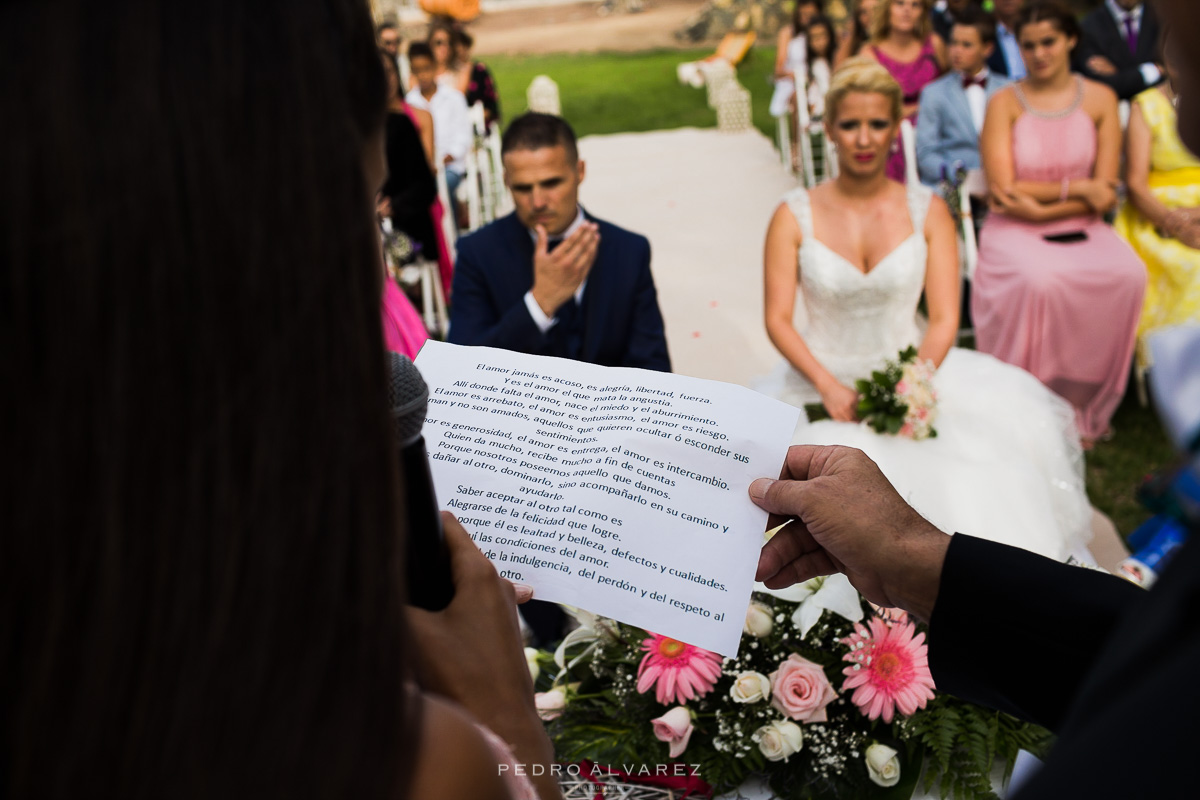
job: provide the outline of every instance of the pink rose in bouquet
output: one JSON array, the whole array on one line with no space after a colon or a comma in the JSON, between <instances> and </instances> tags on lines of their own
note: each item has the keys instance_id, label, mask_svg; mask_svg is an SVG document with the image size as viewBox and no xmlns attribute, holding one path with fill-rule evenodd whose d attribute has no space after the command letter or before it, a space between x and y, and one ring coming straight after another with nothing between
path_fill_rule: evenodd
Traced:
<instances>
[{"instance_id":1,"label":"pink rose in bouquet","mask_svg":"<svg viewBox=\"0 0 1200 800\"><path fill-rule=\"evenodd\" d=\"M826 707L837 695L821 666L793 653L770 676L772 685L771 705L791 719L803 722L827 722Z\"/></svg>"},{"instance_id":2,"label":"pink rose in bouquet","mask_svg":"<svg viewBox=\"0 0 1200 800\"><path fill-rule=\"evenodd\" d=\"M655 737L659 740L669 744L669 758L675 758L684 753L694 729L688 709L682 706L676 706L662 716L651 721Z\"/></svg>"}]
</instances>

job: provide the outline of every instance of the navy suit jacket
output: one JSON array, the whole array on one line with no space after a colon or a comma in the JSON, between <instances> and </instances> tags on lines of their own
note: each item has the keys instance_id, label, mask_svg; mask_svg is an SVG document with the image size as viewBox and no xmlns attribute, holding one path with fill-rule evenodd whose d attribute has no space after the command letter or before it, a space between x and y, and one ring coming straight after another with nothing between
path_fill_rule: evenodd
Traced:
<instances>
[{"instance_id":1,"label":"navy suit jacket","mask_svg":"<svg viewBox=\"0 0 1200 800\"><path fill-rule=\"evenodd\" d=\"M968 170L980 168L979 133L975 128L960 72L951 72L925 86L921 93L918 119L915 136L920 179L926 185L935 186L940 179L943 165L949 170L956 161L961 161ZM987 78L986 99L990 101L994 93L1010 83L1008 78L991 72Z\"/></svg>"},{"instance_id":2,"label":"navy suit jacket","mask_svg":"<svg viewBox=\"0 0 1200 800\"><path fill-rule=\"evenodd\" d=\"M993 51L987 62L990 70L992 74L1011 77L1013 71L1008 63L1005 52L999 41L997 41Z\"/></svg>"},{"instance_id":3,"label":"navy suit jacket","mask_svg":"<svg viewBox=\"0 0 1200 800\"><path fill-rule=\"evenodd\" d=\"M1129 99L1150 87L1141 72L1140 64L1158 62L1158 43L1161 31L1152 3L1143 4L1136 51L1130 51L1124 30L1120 28L1106 4L1102 4L1087 15L1081 23L1083 38L1075 53L1075 68L1087 76L1110 86L1123 101ZM1092 55L1102 55L1114 64L1117 71L1114 75L1102 75L1086 69L1086 62Z\"/></svg>"},{"instance_id":4,"label":"navy suit jacket","mask_svg":"<svg viewBox=\"0 0 1200 800\"><path fill-rule=\"evenodd\" d=\"M448 341L456 344L489 346L533 354L550 355L550 337L539 330L524 302L524 295L532 288L534 245L530 232L512 213L461 239L453 282L451 320ZM579 360L607 366L635 367L667 372L671 369L662 318L650 269L650 242L642 236L586 215L599 226L600 242L595 262L588 276L581 304L583 329Z\"/></svg>"},{"instance_id":5,"label":"navy suit jacket","mask_svg":"<svg viewBox=\"0 0 1200 800\"><path fill-rule=\"evenodd\" d=\"M1195 740L1195 721L1200 715L1200 693L1195 684L1200 654L1200 540L1184 544L1150 592L1109 575L1059 563L1022 550L957 534L948 549L929 632L929 662L938 690L1045 725L1060 736L1043 768L1015 795L1014 800L1078 798L1170 798L1194 796L1194 766L1171 745Z\"/></svg>"}]
</instances>

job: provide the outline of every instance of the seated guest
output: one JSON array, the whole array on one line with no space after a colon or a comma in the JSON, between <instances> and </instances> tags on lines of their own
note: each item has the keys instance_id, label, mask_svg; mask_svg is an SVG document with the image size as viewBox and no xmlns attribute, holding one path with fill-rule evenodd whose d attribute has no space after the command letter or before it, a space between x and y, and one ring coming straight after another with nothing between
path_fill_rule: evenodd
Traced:
<instances>
[{"instance_id":1,"label":"seated guest","mask_svg":"<svg viewBox=\"0 0 1200 800\"><path fill-rule=\"evenodd\" d=\"M979 3L974 0L936 0L931 12L931 20L934 32L938 34L943 40L949 42L953 26L968 9L981 9Z\"/></svg>"},{"instance_id":2,"label":"seated guest","mask_svg":"<svg viewBox=\"0 0 1200 800\"><path fill-rule=\"evenodd\" d=\"M444 166L448 191L452 200L466 170L465 159L473 141L473 131L465 98L452 86L445 85L437 80L434 57L428 45L421 42L413 42L409 49L409 60L417 86L408 93L405 99L410 106L428 111L433 119L436 164Z\"/></svg>"},{"instance_id":3,"label":"seated guest","mask_svg":"<svg viewBox=\"0 0 1200 800\"><path fill-rule=\"evenodd\" d=\"M988 61L989 69L994 73L1016 80L1024 77L1027 72L1015 31L1016 22L1025 5L1025 0L994 0L993 9L996 19L996 31L997 45Z\"/></svg>"},{"instance_id":4,"label":"seated guest","mask_svg":"<svg viewBox=\"0 0 1200 800\"><path fill-rule=\"evenodd\" d=\"M834 59L833 66L834 70L840 67L846 60L858 56L871 38L872 25L876 9L881 0L856 0L853 13L846 28L842 34Z\"/></svg>"},{"instance_id":5,"label":"seated guest","mask_svg":"<svg viewBox=\"0 0 1200 800\"><path fill-rule=\"evenodd\" d=\"M501 150L506 179L516 210L459 241L448 342L487 346L606 365L671 371L667 344L651 271L648 239L588 215L578 203L578 189L585 175L585 163L579 159L574 132L564 119L531 111L513 120L504 134ZM521 610L533 632L534 646L546 647L563 636L564 615L557 606L534 601Z\"/></svg>"},{"instance_id":6,"label":"seated guest","mask_svg":"<svg viewBox=\"0 0 1200 800\"><path fill-rule=\"evenodd\" d=\"M807 44L807 99L810 116L814 122L821 121L825 112L825 99L830 87L832 74L831 66L835 56L836 44L833 25L828 17L820 16L813 19L809 24L806 36Z\"/></svg>"},{"instance_id":7,"label":"seated guest","mask_svg":"<svg viewBox=\"0 0 1200 800\"><path fill-rule=\"evenodd\" d=\"M1127 100L1162 81L1163 75L1155 59L1160 35L1160 28L1152 5L1141 0L1107 0L1088 14L1082 21L1083 38L1077 59L1077 64L1081 72L1110 86L1121 100Z\"/></svg>"},{"instance_id":8,"label":"seated guest","mask_svg":"<svg viewBox=\"0 0 1200 800\"><path fill-rule=\"evenodd\" d=\"M995 24L991 17L977 8L967 7L952 28L948 51L952 71L930 84L922 91L916 133L916 151L921 182L934 186L960 162L967 170L980 168L979 135L982 130L987 103L995 93L1010 82L1006 77L990 74L986 61L995 48Z\"/></svg>"},{"instance_id":9,"label":"seated guest","mask_svg":"<svg viewBox=\"0 0 1200 800\"><path fill-rule=\"evenodd\" d=\"M914 125L917 121L920 94L923 88L941 75L946 65L945 42L932 31L929 15L931 0L885 0L875 12L871 41L862 51L863 55L881 64L901 86L903 91L903 113ZM888 162L887 177L902 182L906 180L906 160L903 148L895 148Z\"/></svg>"},{"instance_id":10,"label":"seated guest","mask_svg":"<svg viewBox=\"0 0 1200 800\"><path fill-rule=\"evenodd\" d=\"M501 120L498 94L493 76L486 64L471 57L474 39L466 30L456 30L454 41L455 60L460 65L456 75L456 88L463 93L469 107L478 102L483 104L486 124L490 127Z\"/></svg>"},{"instance_id":11,"label":"seated guest","mask_svg":"<svg viewBox=\"0 0 1200 800\"><path fill-rule=\"evenodd\" d=\"M578 189L585 176L585 163L579 159L574 132L563 118L531 112L512 120L501 143L506 185L511 189L516 211L463 238L459 243L449 341L458 344L491 346L523 352L559 356L590 363L670 371L670 361L650 265L650 246L646 238L588 215L578 203Z\"/></svg>"},{"instance_id":12,"label":"seated guest","mask_svg":"<svg viewBox=\"0 0 1200 800\"><path fill-rule=\"evenodd\" d=\"M451 20L443 18L437 18L432 22L426 39L434 58L436 77L439 83L449 86L457 86L457 64L454 42L458 30Z\"/></svg>"},{"instance_id":13,"label":"seated guest","mask_svg":"<svg viewBox=\"0 0 1200 800\"><path fill-rule=\"evenodd\" d=\"M1128 128L1126 158L1128 199L1116 219L1116 230L1144 260L1149 278L1139 326L1138 367L1150 367L1146 336L1165 326L1200 323L1200 161L1182 143L1177 128L1175 65L1168 50L1165 68L1169 80L1134 97Z\"/></svg>"},{"instance_id":14,"label":"seated guest","mask_svg":"<svg viewBox=\"0 0 1200 800\"><path fill-rule=\"evenodd\" d=\"M793 107L792 101L796 91L795 80L796 75L807 75L807 29L810 22L821 14L822 9L818 0L801 0L795 4L790 22L779 30L776 45L776 59L774 79L774 91L768 108L773 117L781 117Z\"/></svg>"},{"instance_id":15,"label":"seated guest","mask_svg":"<svg viewBox=\"0 0 1200 800\"><path fill-rule=\"evenodd\" d=\"M411 73L409 62L406 54L402 52L402 38L397 23L393 21L385 21L376 28L377 45L394 63L400 77L400 85L406 91L410 85Z\"/></svg>"},{"instance_id":16,"label":"seated guest","mask_svg":"<svg viewBox=\"0 0 1200 800\"><path fill-rule=\"evenodd\" d=\"M1078 40L1078 24L1070 9L1054 1L1031 5L1019 16L1015 29L1028 60L1029 76L998 92L990 103L981 140L981 155L990 191L991 211L981 232L978 265L973 283L972 312L979 350L1028 370L1074 406L1077 424L1086 446L1109 431L1109 421L1124 393L1146 278L1144 265L1101 218L1115 205L1121 136L1116 97L1110 88L1071 73L1069 53Z\"/></svg>"}]
</instances>

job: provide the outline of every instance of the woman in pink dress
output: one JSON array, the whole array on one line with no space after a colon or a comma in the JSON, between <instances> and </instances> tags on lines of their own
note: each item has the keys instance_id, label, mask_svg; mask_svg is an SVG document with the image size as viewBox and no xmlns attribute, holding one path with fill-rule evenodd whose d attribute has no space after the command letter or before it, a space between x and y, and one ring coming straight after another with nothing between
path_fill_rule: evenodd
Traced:
<instances>
[{"instance_id":1,"label":"woman in pink dress","mask_svg":"<svg viewBox=\"0 0 1200 800\"><path fill-rule=\"evenodd\" d=\"M1069 59L1078 38L1078 26L1070 10L1050 2L1026 8L1016 26L1029 77L997 93L990 103L981 140L982 161L988 180L992 210L981 234L978 266L973 285L972 310L979 350L1026 369L1075 407L1079 430L1087 446L1105 433L1125 390L1146 279L1144 264L1100 217L1115 205L1121 136L1116 95L1109 88L1071 73Z\"/></svg>"},{"instance_id":2,"label":"woman in pink dress","mask_svg":"<svg viewBox=\"0 0 1200 800\"><path fill-rule=\"evenodd\" d=\"M945 44L937 34L931 32L931 0L890 0L877 6L872 27L872 41L863 48L861 54L880 63L900 85L903 91L903 113L915 126L921 89L944 73L946 63ZM887 177L901 182L905 182L906 166L903 150L897 143L892 152L887 165Z\"/></svg>"}]
</instances>

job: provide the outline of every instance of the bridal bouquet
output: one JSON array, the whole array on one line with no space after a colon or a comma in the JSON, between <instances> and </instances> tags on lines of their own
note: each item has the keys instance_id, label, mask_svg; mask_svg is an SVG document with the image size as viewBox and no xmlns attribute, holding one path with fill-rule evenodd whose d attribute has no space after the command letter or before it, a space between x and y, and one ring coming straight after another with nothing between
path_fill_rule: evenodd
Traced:
<instances>
[{"instance_id":1,"label":"bridal bouquet","mask_svg":"<svg viewBox=\"0 0 1200 800\"><path fill-rule=\"evenodd\" d=\"M529 651L538 707L562 761L596 775L617 774L642 784L662 775L662 785L704 796L734 790L753 774L761 774L780 798L910 798L920 782L926 792L936 784L943 797L992 798L992 763L1004 763L1006 780L1019 749L1044 755L1050 734L1006 715L935 693L928 666L924 631L901 611L878 609L862 599L843 575L814 579L781 591L756 592L747 614L739 655L730 659L654 633L572 609L581 626L567 637L556 653Z\"/></svg>"},{"instance_id":2,"label":"bridal bouquet","mask_svg":"<svg viewBox=\"0 0 1200 800\"><path fill-rule=\"evenodd\" d=\"M932 384L935 369L932 362L918 358L916 347L910 346L899 353L897 360L887 362L883 370L873 372L869 379L860 379L854 382L859 395L857 410L858 417L878 433L896 435L916 440L937 437L937 432L933 425L937 415L937 394ZM822 404L811 404L804 407L810 421L830 418L827 411Z\"/></svg>"}]
</instances>

